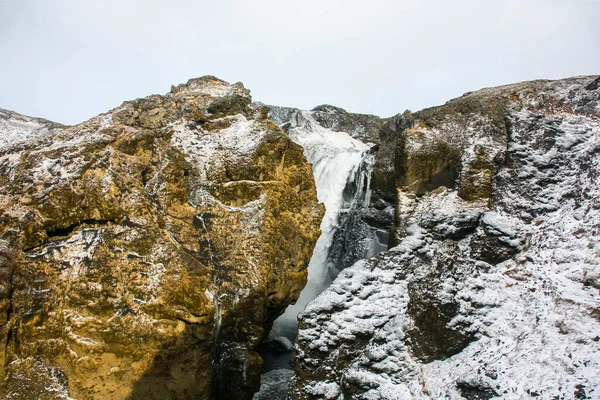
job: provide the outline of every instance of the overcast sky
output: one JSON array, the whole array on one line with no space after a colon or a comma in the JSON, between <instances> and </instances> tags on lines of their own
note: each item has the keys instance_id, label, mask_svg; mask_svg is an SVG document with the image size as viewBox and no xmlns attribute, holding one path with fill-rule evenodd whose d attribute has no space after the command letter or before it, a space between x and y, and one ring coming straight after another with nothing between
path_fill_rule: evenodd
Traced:
<instances>
[{"instance_id":1,"label":"overcast sky","mask_svg":"<svg viewBox=\"0 0 600 400\"><path fill-rule=\"evenodd\" d=\"M230 82L242 81L252 92L254 100L272 104L309 108L322 103L334 104L354 112L370 113L386 117L408 109L415 110L439 104L470 90L525 80L600 73L600 0L294 0L191 0L0 0L0 107L69 124L77 123L115 107L127 100L168 91L171 86L202 75L214 75Z\"/></svg>"}]
</instances>

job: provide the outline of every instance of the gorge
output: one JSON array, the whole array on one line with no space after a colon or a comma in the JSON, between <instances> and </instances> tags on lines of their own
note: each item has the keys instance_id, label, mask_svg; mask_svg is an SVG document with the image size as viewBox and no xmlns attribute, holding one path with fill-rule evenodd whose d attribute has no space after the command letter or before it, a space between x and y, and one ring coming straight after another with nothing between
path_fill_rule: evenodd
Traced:
<instances>
[{"instance_id":1,"label":"gorge","mask_svg":"<svg viewBox=\"0 0 600 400\"><path fill-rule=\"evenodd\" d=\"M230 84L213 77L195 78L166 94L135 100L74 127L0 111L0 244L0 332L4 345L0 347L0 397L10 399L281 399L448 399L598 398L600 377L600 76L549 81L532 81L472 92L437 107L387 118L350 113L326 104L309 111L254 103L242 83Z\"/></svg>"},{"instance_id":2,"label":"gorge","mask_svg":"<svg viewBox=\"0 0 600 400\"><path fill-rule=\"evenodd\" d=\"M315 246L308 268L308 282L295 305L289 307L274 323L274 329L281 332L291 340L295 340L297 324L297 316L305 306L326 288L337 274L335 270L337 263L329 258L335 234L339 226L347 225L348 221L340 221L341 213L347 213L357 208L361 209L369 206L369 182L372 164L369 160L373 158L369 153L370 146L353 138L345 132L333 132L319 125L310 112L292 111L289 121L285 121L271 109L271 119L282 125L289 124L286 130L291 140L303 147L307 160L311 163L319 202L325 206L325 214L321 223L321 234ZM339 239L337 243L344 243Z\"/></svg>"}]
</instances>

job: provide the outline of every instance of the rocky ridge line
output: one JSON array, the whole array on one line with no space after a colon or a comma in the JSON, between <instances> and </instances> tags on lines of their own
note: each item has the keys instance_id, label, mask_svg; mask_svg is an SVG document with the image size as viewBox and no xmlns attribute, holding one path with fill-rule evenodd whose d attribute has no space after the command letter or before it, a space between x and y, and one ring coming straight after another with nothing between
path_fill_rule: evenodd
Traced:
<instances>
[{"instance_id":1,"label":"rocky ridge line","mask_svg":"<svg viewBox=\"0 0 600 400\"><path fill-rule=\"evenodd\" d=\"M9 145L38 137L56 133L65 128L67 126L40 118L36 118L22 115L12 111L6 110L0 108L0 131L2 134L0 137L0 148Z\"/></svg>"},{"instance_id":2,"label":"rocky ridge line","mask_svg":"<svg viewBox=\"0 0 600 400\"><path fill-rule=\"evenodd\" d=\"M0 195L0 263L2 283L0 304L8 317L0 325L6 340L4 356L5 397L18 399L35 392L39 398L248 398L257 388L261 361L254 350L276 316L297 297L306 279L305 269L322 210L316 205L304 156L267 117L280 124L299 110L253 104L244 86L205 76L175 88L167 95L137 100L66 131L0 149L0 185L10 189L17 180L26 189ZM389 231L392 250L343 270L333 285L310 305L302 316L291 396L300 399L495 398L594 398L598 390L600 255L598 212L600 77L579 77L556 81L534 81L471 92L438 107L385 119L348 113L334 106L319 106L311 112L322 126L375 144L375 163L371 184L374 206L349 218L337 242L353 243L365 225ZM336 256L350 264L357 256L341 247ZM285 241L291 226L303 243ZM88 300L100 296L100 305Z\"/></svg>"}]
</instances>

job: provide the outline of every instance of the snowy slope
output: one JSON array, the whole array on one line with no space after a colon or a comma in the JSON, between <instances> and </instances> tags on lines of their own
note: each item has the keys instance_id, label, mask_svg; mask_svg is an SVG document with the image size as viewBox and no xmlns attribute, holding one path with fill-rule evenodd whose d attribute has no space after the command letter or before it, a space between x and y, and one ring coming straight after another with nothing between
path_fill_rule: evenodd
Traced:
<instances>
[{"instance_id":1,"label":"snowy slope","mask_svg":"<svg viewBox=\"0 0 600 400\"><path fill-rule=\"evenodd\" d=\"M7 145L42 136L58 132L65 127L61 125L44 119L30 117L6 110L0 108L0 148Z\"/></svg>"}]
</instances>

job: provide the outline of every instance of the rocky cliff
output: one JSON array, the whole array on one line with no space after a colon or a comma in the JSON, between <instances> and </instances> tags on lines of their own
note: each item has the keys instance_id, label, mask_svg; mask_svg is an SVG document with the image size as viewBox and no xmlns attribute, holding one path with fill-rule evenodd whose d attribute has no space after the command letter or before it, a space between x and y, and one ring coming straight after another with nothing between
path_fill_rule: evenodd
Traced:
<instances>
[{"instance_id":1,"label":"rocky cliff","mask_svg":"<svg viewBox=\"0 0 600 400\"><path fill-rule=\"evenodd\" d=\"M255 350L276 317L298 297L307 279L306 267L318 235L323 209L317 202L313 175L302 151L277 125L266 119L267 110L252 105L249 91L240 84L231 85L210 76L172 88L171 93L132 101L79 125L0 148L0 375L4 383L0 397L8 399L169 399L250 398L258 388L261 360Z\"/></svg>"},{"instance_id":2,"label":"rocky cliff","mask_svg":"<svg viewBox=\"0 0 600 400\"><path fill-rule=\"evenodd\" d=\"M339 190L338 213L326 224L330 242L320 255L329 278L339 275L301 314L294 358L294 372L275 369L266 373L259 399L453 399L587 399L600 394L600 77L579 77L556 81L533 81L468 93L443 105L386 119L350 113L327 104L308 111L252 103L246 88L205 76L174 88L166 95L136 100L74 127L12 129L11 144L0 142L0 334L4 345L0 347L1 398L14 399L248 399L258 389L262 362L256 349L267 336L274 320L299 296L307 281L306 268L320 233L323 206L318 204L313 173L305 155L314 162L321 186L328 187L328 173L356 164Z\"/></svg>"},{"instance_id":3,"label":"rocky cliff","mask_svg":"<svg viewBox=\"0 0 600 400\"><path fill-rule=\"evenodd\" d=\"M301 316L291 393L294 399L402 399L413 398L488 399L492 398L517 399L537 397L547 399L597 398L600 394L600 164L600 77L585 77L554 81L537 81L477 91L437 107L413 114L408 112L383 122L382 135L395 144L393 153L388 150L386 165L392 163L396 205L393 238L397 245L384 254L357 263L341 273L331 287L308 305Z\"/></svg>"}]
</instances>

